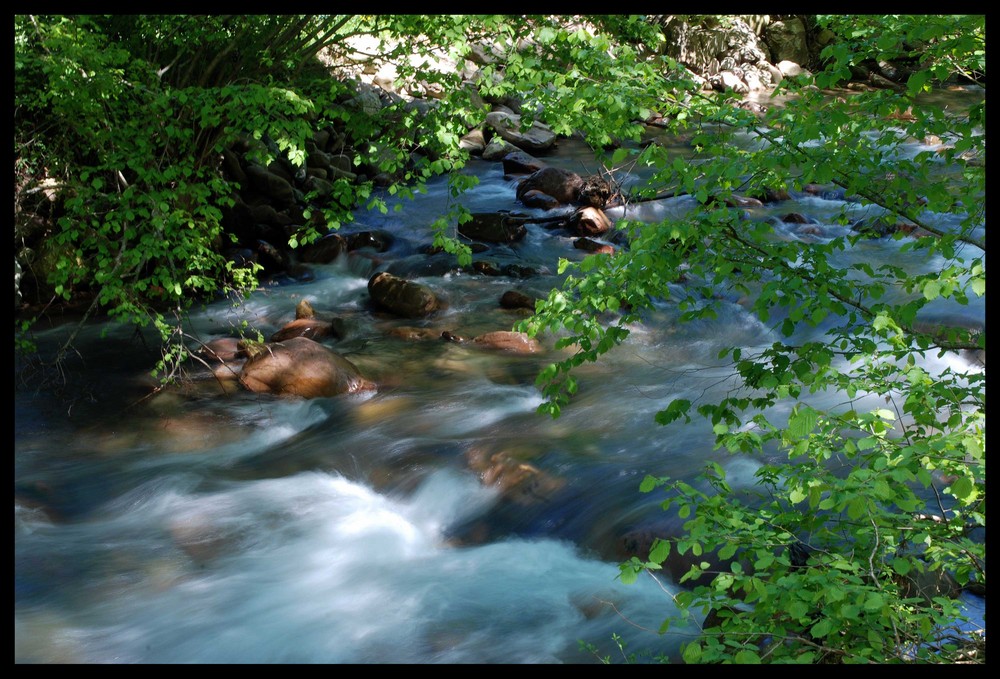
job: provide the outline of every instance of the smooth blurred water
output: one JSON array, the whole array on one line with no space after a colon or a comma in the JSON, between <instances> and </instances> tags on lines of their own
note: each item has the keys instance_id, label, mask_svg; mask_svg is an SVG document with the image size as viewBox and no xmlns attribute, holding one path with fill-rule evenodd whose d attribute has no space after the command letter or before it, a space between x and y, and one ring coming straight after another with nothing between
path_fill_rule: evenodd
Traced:
<instances>
[{"instance_id":1,"label":"smooth blurred water","mask_svg":"<svg viewBox=\"0 0 1000 679\"><path fill-rule=\"evenodd\" d=\"M629 650L673 654L693 628L655 633L672 609L673 582L648 578L626 587L616 579L626 534L656 523L663 511L637 488L645 474L692 480L711 460L726 466L732 484L750 483L757 463L713 450L712 431L702 421L660 427L652 417L673 399L712 400L733 387L732 374L715 358L723 347L764 348L780 336L734 300L721 305L719 319L680 325L670 304L661 305L608 360L579 369L580 392L557 421L535 412L542 398L533 381L540 368L562 356L547 337L543 354L519 357L436 340L408 341L389 335L391 328L413 325L470 335L509 328L524 315L499 308L497 299L510 288L542 296L561 279L555 273L559 257L582 259L566 234L531 224L526 241L487 252L481 258L533 267L539 275L525 279L457 273L414 276L449 301L430 321L410 321L371 311L365 283L375 269L420 261L419 248L431 239L425 227L450 206L447 186L441 181L400 212L362 213L350 230L381 229L396 237L392 248L374 260L354 257L315 267L312 281L268 287L239 307L222 300L195 314L191 330L203 339L228 335L243 319L267 336L293 318L296 302L307 298L321 316L341 318L348 333L331 345L382 386L376 394L297 401L216 389L211 381L147 398L155 354L127 329L93 327L77 341L87 363L72 366L83 387L47 396L15 387L15 663L563 663L597 661L578 646L582 640L609 651L611 635L620 633ZM468 168L482 183L462 200L472 211L514 210L541 216L514 201L514 183L496 163L473 161ZM752 215L756 220L791 211L809 214L820 227L810 238L829 239L845 232L833 217L851 205L803 195ZM916 271L933 266L891 239L863 242L842 261L892 262ZM639 206L629 217L648 221L684 215L691 199L682 197ZM526 473L529 480L506 489L481 482L485 461ZM935 311L979 325L985 321L984 297L963 308L943 301ZM567 141L550 161L573 169L587 161L579 146ZM959 355L927 358L928 369L984 370ZM47 349L65 332L57 327L38 336ZM787 238L805 238L790 225L777 225ZM815 397L820 406L838 402L835 394ZM792 404L778 404L771 415L778 419Z\"/></svg>"}]
</instances>

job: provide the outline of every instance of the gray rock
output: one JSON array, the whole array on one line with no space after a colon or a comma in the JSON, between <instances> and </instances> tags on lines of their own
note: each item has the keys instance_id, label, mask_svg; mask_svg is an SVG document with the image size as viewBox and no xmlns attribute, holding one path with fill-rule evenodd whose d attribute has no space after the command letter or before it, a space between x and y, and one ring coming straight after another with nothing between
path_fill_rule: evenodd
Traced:
<instances>
[{"instance_id":1,"label":"gray rock","mask_svg":"<svg viewBox=\"0 0 1000 679\"><path fill-rule=\"evenodd\" d=\"M787 20L774 22L769 25L765 32L765 40L770 49L773 62L790 61L800 64L807 64L809 60L809 52L806 37L806 28L800 19L794 18Z\"/></svg>"},{"instance_id":2,"label":"gray rock","mask_svg":"<svg viewBox=\"0 0 1000 679\"><path fill-rule=\"evenodd\" d=\"M549 149L555 144L556 136L549 127L535 120L525 132L520 131L521 119L519 115L494 111L486 115L486 124L495 130L500 137L523 150L531 152L544 151Z\"/></svg>"}]
</instances>

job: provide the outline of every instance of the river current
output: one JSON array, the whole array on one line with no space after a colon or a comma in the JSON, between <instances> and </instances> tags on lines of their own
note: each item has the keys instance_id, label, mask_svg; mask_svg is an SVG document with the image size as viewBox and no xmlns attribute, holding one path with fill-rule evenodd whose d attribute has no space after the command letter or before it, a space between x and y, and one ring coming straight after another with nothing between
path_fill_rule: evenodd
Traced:
<instances>
[{"instance_id":1,"label":"river current","mask_svg":"<svg viewBox=\"0 0 1000 679\"><path fill-rule=\"evenodd\" d=\"M269 285L238 306L225 299L193 312L192 331L204 339L228 334L244 320L268 336L294 317L297 302L306 298L321 316L340 318L347 333L330 345L382 386L373 394L302 400L220 391L212 384L165 390L147 399L156 353L129 328L91 325L76 342L84 358L72 364L76 388L54 394L15 387L15 663L596 663L581 641L616 654L611 635L618 634L629 652L677 654L677 647L696 627L656 634L678 586L667 578L643 577L627 587L617 580L624 536L663 524L657 498L638 492L645 474L692 480L711 460L724 465L732 484L750 483L759 462L714 451L711 428L699 420L662 428L652 417L675 397L712 400L733 386L730 371L715 358L725 346L760 348L782 338L773 319L764 325L725 290L718 320L680 324L674 307L664 302L607 360L580 368L580 392L557 420L535 412L542 401L534 375L562 354L551 350L528 356L502 354L444 341L400 339L390 329L416 325L471 335L509 328L524 315L498 307L497 299L510 288L541 297L559 283L558 258L585 258L567 233L530 223L526 240L478 255L502 266L516 263L539 272L527 278L430 271L422 247L430 241L428 225L454 201L442 180L398 211L361 213L347 231L380 230L394 236L388 252L357 253L313 268L310 279ZM448 300L448 307L426 321L401 320L369 308L366 280L382 268L427 285ZM459 200L474 212L516 211L541 217L514 200L515 183L498 164L474 159L466 168L481 184ZM799 211L820 225L807 238L830 239L847 231L833 219L845 206L842 200L802 194L790 201L752 210L754 220ZM843 257L898 263L919 271L933 266L891 239L868 240ZM584 147L567 140L546 162L584 173L598 169ZM629 218L650 220L683 215L693 199L680 197L630 208ZM928 311L976 325L986 321L982 296L963 308L941 299ZM530 480L507 486L484 483L483 460L529 474ZM970 356L927 357L927 369L985 370ZM66 332L60 325L38 334L42 348L51 348ZM774 221L780 237L804 238L795 225ZM837 402L832 395L815 397L819 407ZM804 341L825 330L821 327L795 337ZM792 406L776 405L774 419Z\"/></svg>"}]
</instances>

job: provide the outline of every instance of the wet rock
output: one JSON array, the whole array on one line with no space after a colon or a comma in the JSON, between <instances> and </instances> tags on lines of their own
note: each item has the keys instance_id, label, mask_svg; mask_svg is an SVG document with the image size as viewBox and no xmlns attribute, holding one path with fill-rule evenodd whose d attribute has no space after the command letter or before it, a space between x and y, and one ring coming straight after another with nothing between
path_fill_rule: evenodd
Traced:
<instances>
[{"instance_id":1,"label":"wet rock","mask_svg":"<svg viewBox=\"0 0 1000 679\"><path fill-rule=\"evenodd\" d=\"M523 239L527 233L525 225L526 218L504 213L473 213L471 221L458 225L458 234L470 239L496 243L512 243Z\"/></svg>"},{"instance_id":2,"label":"wet rock","mask_svg":"<svg viewBox=\"0 0 1000 679\"><path fill-rule=\"evenodd\" d=\"M368 284L368 290L372 300L376 305L400 316L411 318L427 317L442 307L440 300L428 287L398 277L386 272L380 272L370 278Z\"/></svg>"},{"instance_id":3,"label":"wet rock","mask_svg":"<svg viewBox=\"0 0 1000 679\"><path fill-rule=\"evenodd\" d=\"M210 362L227 362L246 357L240 338L230 337L223 337L210 340L200 347L197 351L198 354Z\"/></svg>"},{"instance_id":4,"label":"wet rock","mask_svg":"<svg viewBox=\"0 0 1000 679\"><path fill-rule=\"evenodd\" d=\"M521 308L535 311L536 298L530 296L515 290L509 290L504 292L500 299L500 307L507 309L516 309Z\"/></svg>"},{"instance_id":5,"label":"wet rock","mask_svg":"<svg viewBox=\"0 0 1000 679\"><path fill-rule=\"evenodd\" d=\"M535 172L524 179L518 184L515 194L517 200L522 200L523 196L529 192L536 191L550 196L560 204L566 205L578 202L585 183L583 178L575 172L555 167L545 167Z\"/></svg>"},{"instance_id":6,"label":"wet rock","mask_svg":"<svg viewBox=\"0 0 1000 679\"><path fill-rule=\"evenodd\" d=\"M538 271L532 267L516 264L508 264L503 269L504 274L511 277L523 279L538 275Z\"/></svg>"},{"instance_id":7,"label":"wet rock","mask_svg":"<svg viewBox=\"0 0 1000 679\"><path fill-rule=\"evenodd\" d=\"M475 446L467 451L466 456L469 467L478 474L484 486L497 487L505 499L519 505L532 505L546 500L565 485L565 480L546 474L533 465L524 462L504 451L494 453Z\"/></svg>"},{"instance_id":8,"label":"wet rock","mask_svg":"<svg viewBox=\"0 0 1000 679\"><path fill-rule=\"evenodd\" d=\"M290 322L270 337L270 342L280 342L297 337L303 337L314 340L319 340L330 337L339 339L341 335L332 322L313 318L299 318Z\"/></svg>"},{"instance_id":9,"label":"wet rock","mask_svg":"<svg viewBox=\"0 0 1000 679\"><path fill-rule=\"evenodd\" d=\"M328 397L374 390L376 385L364 377L353 363L337 353L313 340L301 336L281 342L266 344L245 363L240 374L240 383L252 392L308 398Z\"/></svg>"},{"instance_id":10,"label":"wet rock","mask_svg":"<svg viewBox=\"0 0 1000 679\"><path fill-rule=\"evenodd\" d=\"M533 189L526 192L521 196L520 200L525 207L547 210L555 209L561 206L560 202L551 196L538 190Z\"/></svg>"},{"instance_id":11,"label":"wet rock","mask_svg":"<svg viewBox=\"0 0 1000 679\"><path fill-rule=\"evenodd\" d=\"M576 211L571 217L569 221L569 227L571 231L581 236L599 236L608 232L612 226L612 222L603 211L595 207L585 207Z\"/></svg>"},{"instance_id":12,"label":"wet rock","mask_svg":"<svg viewBox=\"0 0 1000 679\"><path fill-rule=\"evenodd\" d=\"M393 238L390 234L379 231L372 231L368 230L350 234L345 237L348 250L353 251L363 248L369 248L373 249L377 252L384 252L390 249L393 242Z\"/></svg>"},{"instance_id":13,"label":"wet rock","mask_svg":"<svg viewBox=\"0 0 1000 679\"><path fill-rule=\"evenodd\" d=\"M542 349L538 341L525 333L510 331L496 331L482 334L475 337L472 341L475 345L486 348L500 350L507 352L521 354L530 354L539 353Z\"/></svg>"},{"instance_id":14,"label":"wet rock","mask_svg":"<svg viewBox=\"0 0 1000 679\"><path fill-rule=\"evenodd\" d=\"M556 136L549 127L535 120L527 131L520 131L521 119L519 115L498 111L494 111L486 115L485 123L494 130L501 138L522 150L530 152L548 150L555 144Z\"/></svg>"},{"instance_id":15,"label":"wet rock","mask_svg":"<svg viewBox=\"0 0 1000 679\"><path fill-rule=\"evenodd\" d=\"M611 255L615 253L615 249L612 245L597 242L588 238L582 237L573 241L574 248L579 249L594 254L606 254Z\"/></svg>"},{"instance_id":16,"label":"wet rock","mask_svg":"<svg viewBox=\"0 0 1000 679\"><path fill-rule=\"evenodd\" d=\"M334 233L326 235L318 240L303 246L298 251L301 262L324 264L332 262L347 251L347 243L343 236Z\"/></svg>"},{"instance_id":17,"label":"wet rock","mask_svg":"<svg viewBox=\"0 0 1000 679\"><path fill-rule=\"evenodd\" d=\"M502 159L503 170L505 175L510 175L531 174L547 166L544 162L522 151L515 151L505 155Z\"/></svg>"},{"instance_id":18,"label":"wet rock","mask_svg":"<svg viewBox=\"0 0 1000 679\"><path fill-rule=\"evenodd\" d=\"M489 276L498 276L502 275L502 272L494 263L481 260L472 263L472 270L479 274Z\"/></svg>"},{"instance_id":19,"label":"wet rock","mask_svg":"<svg viewBox=\"0 0 1000 679\"><path fill-rule=\"evenodd\" d=\"M401 326L392 328L388 332L389 335L410 341L415 341L437 339L441 338L441 331L433 328L422 328L410 326Z\"/></svg>"},{"instance_id":20,"label":"wet rock","mask_svg":"<svg viewBox=\"0 0 1000 679\"><path fill-rule=\"evenodd\" d=\"M812 222L805 216L799 213L789 213L780 217L781 221L785 223L804 224L808 224Z\"/></svg>"}]
</instances>

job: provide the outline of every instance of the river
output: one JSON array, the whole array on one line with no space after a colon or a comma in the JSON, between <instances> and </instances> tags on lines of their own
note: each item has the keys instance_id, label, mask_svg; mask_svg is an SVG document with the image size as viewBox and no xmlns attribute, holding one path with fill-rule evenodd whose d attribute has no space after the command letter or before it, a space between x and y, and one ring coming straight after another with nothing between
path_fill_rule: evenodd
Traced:
<instances>
[{"instance_id":1,"label":"river","mask_svg":"<svg viewBox=\"0 0 1000 679\"><path fill-rule=\"evenodd\" d=\"M321 316L340 318L346 336L329 344L382 386L373 394L296 401L218 389L209 379L145 399L156 354L130 328L90 325L76 343L84 358L71 361L72 387L38 392L15 384L15 663L597 663L581 641L613 654L612 634L619 634L628 651L672 655L694 627L657 635L678 585L646 577L627 587L616 580L625 537L662 521L658 500L637 490L645 474L692 480L712 459L725 467L732 484L749 483L758 462L716 451L708 424L657 426L652 417L675 397L712 399L733 384L715 357L724 346L763 347L781 337L733 299L723 305L718 319L679 325L675 308L663 303L605 362L580 368L580 392L557 420L535 412L542 400L533 378L558 352L521 356L486 352L462 343L404 340L388 333L396 326L424 325L468 336L509 327L523 315L499 307L497 299L509 288L540 296L558 283L557 258L582 259L567 234L530 223L526 240L482 255L499 266L518 264L540 272L531 278L431 272L421 248L431 239L427 227L453 201L443 180L396 212L361 212L349 231L376 229L393 235L391 249L313 266L311 279L267 286L238 306L222 299L192 313L191 331L203 338L226 335L244 319L268 335L293 318L297 302L307 298ZM449 302L432 320L414 322L375 312L368 306L367 279L382 267L432 287ZM460 200L473 212L505 210L542 215L519 204L500 164L474 160L466 168L481 184ZM834 238L848 229L833 222L843 201L801 194L754 212L754 219L792 212L807 214L822 226L810 238ZM935 265L901 253L901 241L873 240L845 256L902 263L916 270ZM566 140L547 162L579 171L597 169L583 146ZM961 308L941 300L931 309L975 325L985 322L984 296ZM680 197L645 205L631 218L650 219L683 214L692 199ZM925 367L985 370L967 355L928 356ZM507 489L481 481L484 459L509 472ZM67 329L58 325L37 335L43 349L51 349ZM816 398L819 407L837 402L833 395Z\"/></svg>"}]
</instances>

